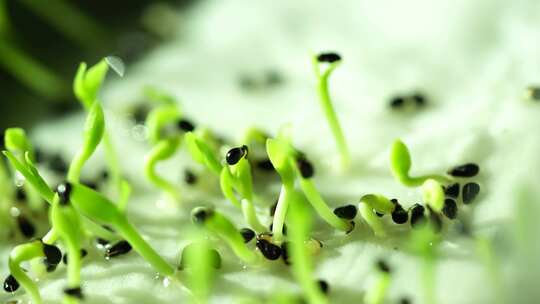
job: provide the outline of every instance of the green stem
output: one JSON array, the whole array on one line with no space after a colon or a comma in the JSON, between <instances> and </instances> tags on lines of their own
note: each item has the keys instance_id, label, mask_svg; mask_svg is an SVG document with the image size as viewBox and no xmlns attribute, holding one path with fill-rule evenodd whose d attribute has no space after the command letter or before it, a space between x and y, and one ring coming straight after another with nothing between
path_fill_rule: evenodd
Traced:
<instances>
[{"instance_id":1,"label":"green stem","mask_svg":"<svg viewBox=\"0 0 540 304\"><path fill-rule=\"evenodd\" d=\"M424 291L425 303L430 304L437 304L436 297L436 292L435 288L436 282L436 277L435 273L436 269L435 261L432 259L427 257L423 259L423 264L421 269L422 279Z\"/></svg>"},{"instance_id":2,"label":"green stem","mask_svg":"<svg viewBox=\"0 0 540 304\"><path fill-rule=\"evenodd\" d=\"M380 276L377 281L374 287L367 292L366 297L365 304L384 304L386 295L391 281L390 275L387 273L380 273Z\"/></svg>"},{"instance_id":3,"label":"green stem","mask_svg":"<svg viewBox=\"0 0 540 304\"><path fill-rule=\"evenodd\" d=\"M323 199L320 194L317 190L312 180L303 178L300 178L300 185L306 197L311 204L322 219L335 228L343 231L348 232L352 229L352 224L336 216Z\"/></svg>"},{"instance_id":4,"label":"green stem","mask_svg":"<svg viewBox=\"0 0 540 304\"><path fill-rule=\"evenodd\" d=\"M38 241L33 242L16 246L11 252L8 264L11 274L29 295L33 304L41 304L42 300L37 285L22 269L20 265L22 262L32 260L32 259L44 256L42 244Z\"/></svg>"},{"instance_id":5,"label":"green stem","mask_svg":"<svg viewBox=\"0 0 540 304\"><path fill-rule=\"evenodd\" d=\"M361 201L358 206L358 210L360 214L365 221L371 228L374 232L377 237L386 237L386 232L384 228L384 226L381 219L376 215L372 207L369 205Z\"/></svg>"},{"instance_id":6,"label":"green stem","mask_svg":"<svg viewBox=\"0 0 540 304\"><path fill-rule=\"evenodd\" d=\"M294 197L295 188L291 185L289 186L285 185L282 185L276 208L274 215L272 227L273 240L278 244L283 241L283 227L289 203Z\"/></svg>"},{"instance_id":7,"label":"green stem","mask_svg":"<svg viewBox=\"0 0 540 304\"><path fill-rule=\"evenodd\" d=\"M155 251L140 235L126 219L122 217L117 222L113 223L114 226L133 248L138 253L147 261L160 273L166 276L172 276L174 273L174 269L158 254Z\"/></svg>"},{"instance_id":8,"label":"green stem","mask_svg":"<svg viewBox=\"0 0 540 304\"><path fill-rule=\"evenodd\" d=\"M331 130L340 155L342 166L346 169L350 164L350 155L344 135L333 106L328 86L328 79L331 73L337 66L336 64L332 64L321 76L317 69L317 88L320 104ZM318 63L315 57L313 59L313 64L317 67Z\"/></svg>"},{"instance_id":9,"label":"green stem","mask_svg":"<svg viewBox=\"0 0 540 304\"><path fill-rule=\"evenodd\" d=\"M477 237L476 243L477 251L483 263L489 278L487 279L491 282L495 296L495 302L499 304L506 303L505 298L505 287L501 279L501 275L499 266L500 264L496 257L492 246L492 242L489 238L485 237Z\"/></svg>"},{"instance_id":10,"label":"green stem","mask_svg":"<svg viewBox=\"0 0 540 304\"><path fill-rule=\"evenodd\" d=\"M180 137L173 137L175 138L161 140L154 146L150 152L145 158L145 165L144 169L146 177L155 185L163 190L170 195L170 196L174 201L178 201L180 197L179 193L176 186L166 180L158 175L155 168L158 162L167 159L174 155L177 150L180 143Z\"/></svg>"},{"instance_id":11,"label":"green stem","mask_svg":"<svg viewBox=\"0 0 540 304\"><path fill-rule=\"evenodd\" d=\"M63 95L67 89L60 77L30 57L11 43L7 42L4 38L0 37L1 40L5 40L0 43L0 65L2 66L14 77L22 83L38 93L51 99L57 98Z\"/></svg>"},{"instance_id":12,"label":"green stem","mask_svg":"<svg viewBox=\"0 0 540 304\"><path fill-rule=\"evenodd\" d=\"M256 211L251 201L246 199L242 199L241 203L242 209L243 214L246 221L251 228L260 233L267 231L267 228L263 225L262 225L257 216Z\"/></svg>"},{"instance_id":13,"label":"green stem","mask_svg":"<svg viewBox=\"0 0 540 304\"><path fill-rule=\"evenodd\" d=\"M87 15L80 9L72 5L68 1L62 0L50 0L46 1L36 0L21 0L25 5L37 15L45 20L53 26L65 36L82 47L93 50L97 49L101 49L103 44L108 40L109 35L105 29L98 23Z\"/></svg>"}]
</instances>

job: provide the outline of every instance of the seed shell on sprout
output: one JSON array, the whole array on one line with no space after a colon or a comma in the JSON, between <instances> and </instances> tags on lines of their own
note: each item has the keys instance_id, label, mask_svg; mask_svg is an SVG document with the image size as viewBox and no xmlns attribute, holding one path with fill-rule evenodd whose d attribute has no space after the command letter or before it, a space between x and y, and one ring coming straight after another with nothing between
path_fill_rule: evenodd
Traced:
<instances>
[{"instance_id":1,"label":"seed shell on sprout","mask_svg":"<svg viewBox=\"0 0 540 304\"><path fill-rule=\"evenodd\" d=\"M321 291L325 294L328 294L330 290L329 284L325 280L319 279L317 282Z\"/></svg>"},{"instance_id":2,"label":"seed shell on sprout","mask_svg":"<svg viewBox=\"0 0 540 304\"><path fill-rule=\"evenodd\" d=\"M340 55L334 52L323 52L325 53L320 53L317 57L317 61L322 62L331 63L339 61L342 59Z\"/></svg>"},{"instance_id":3,"label":"seed shell on sprout","mask_svg":"<svg viewBox=\"0 0 540 304\"><path fill-rule=\"evenodd\" d=\"M60 262L62 258L62 253L58 247L57 246L43 243L43 252L45 256L46 260L45 259L46 264L54 265L58 265Z\"/></svg>"},{"instance_id":4,"label":"seed shell on sprout","mask_svg":"<svg viewBox=\"0 0 540 304\"><path fill-rule=\"evenodd\" d=\"M178 127L185 132L190 132L195 130L195 125L189 120L185 119L181 119L178 123Z\"/></svg>"},{"instance_id":5,"label":"seed shell on sprout","mask_svg":"<svg viewBox=\"0 0 540 304\"><path fill-rule=\"evenodd\" d=\"M226 160L227 164L232 165L234 165L238 163L241 159L243 157L248 154L247 153L247 149L246 145L241 147L235 147L229 150L226 155ZM243 148L246 147L245 149Z\"/></svg>"},{"instance_id":6,"label":"seed shell on sprout","mask_svg":"<svg viewBox=\"0 0 540 304\"><path fill-rule=\"evenodd\" d=\"M405 100L403 97L399 96L396 96L391 98L389 104L392 109L396 109L400 108L404 106Z\"/></svg>"},{"instance_id":7,"label":"seed shell on sprout","mask_svg":"<svg viewBox=\"0 0 540 304\"><path fill-rule=\"evenodd\" d=\"M382 260L378 260L377 263L377 267L380 271L385 273L389 273L391 272L391 268L389 266L386 262L387 261Z\"/></svg>"},{"instance_id":8,"label":"seed shell on sprout","mask_svg":"<svg viewBox=\"0 0 540 304\"><path fill-rule=\"evenodd\" d=\"M357 207L353 205L349 204L334 209L333 213L340 218L348 220L351 220L355 218L357 214Z\"/></svg>"},{"instance_id":9,"label":"seed shell on sprout","mask_svg":"<svg viewBox=\"0 0 540 304\"><path fill-rule=\"evenodd\" d=\"M19 215L17 218L17 224L22 235L27 238L30 238L34 236L36 231L35 227L29 219L23 215Z\"/></svg>"},{"instance_id":10,"label":"seed shell on sprout","mask_svg":"<svg viewBox=\"0 0 540 304\"><path fill-rule=\"evenodd\" d=\"M472 182L473 183L468 183L464 185L462 191L462 195L463 203L465 204L469 204L473 202L476 198L480 192L480 188L479 184Z\"/></svg>"},{"instance_id":11,"label":"seed shell on sprout","mask_svg":"<svg viewBox=\"0 0 540 304\"><path fill-rule=\"evenodd\" d=\"M11 293L16 291L20 286L17 280L11 275L12 274L8 275L4 281L3 287L6 292L10 292Z\"/></svg>"},{"instance_id":12,"label":"seed shell on sprout","mask_svg":"<svg viewBox=\"0 0 540 304\"><path fill-rule=\"evenodd\" d=\"M395 203L395 207L391 214L392 220L397 224L403 224L407 222L408 220L408 213L399 203Z\"/></svg>"},{"instance_id":13,"label":"seed shell on sprout","mask_svg":"<svg viewBox=\"0 0 540 304\"><path fill-rule=\"evenodd\" d=\"M313 166L306 158L302 157L301 157L297 159L297 165L301 174L303 178L311 178L314 174L314 170Z\"/></svg>"},{"instance_id":14,"label":"seed shell on sprout","mask_svg":"<svg viewBox=\"0 0 540 304\"><path fill-rule=\"evenodd\" d=\"M258 238L256 244L257 247L263 255L263 256L269 260L276 260L280 257L282 252L281 247L278 246L272 243L266 239L264 238Z\"/></svg>"},{"instance_id":15,"label":"seed shell on sprout","mask_svg":"<svg viewBox=\"0 0 540 304\"><path fill-rule=\"evenodd\" d=\"M68 288L64 289L64 293L67 295L80 299L82 299L84 298L81 287L75 287L73 288Z\"/></svg>"},{"instance_id":16,"label":"seed shell on sprout","mask_svg":"<svg viewBox=\"0 0 540 304\"><path fill-rule=\"evenodd\" d=\"M197 183L197 176L191 170L187 169L184 172L184 182L189 185L193 185L193 184Z\"/></svg>"},{"instance_id":17,"label":"seed shell on sprout","mask_svg":"<svg viewBox=\"0 0 540 304\"><path fill-rule=\"evenodd\" d=\"M63 205L68 204L69 200L70 200L70 196L72 188L71 184L69 183L63 183L57 186L57 192L60 198L60 204Z\"/></svg>"}]
</instances>

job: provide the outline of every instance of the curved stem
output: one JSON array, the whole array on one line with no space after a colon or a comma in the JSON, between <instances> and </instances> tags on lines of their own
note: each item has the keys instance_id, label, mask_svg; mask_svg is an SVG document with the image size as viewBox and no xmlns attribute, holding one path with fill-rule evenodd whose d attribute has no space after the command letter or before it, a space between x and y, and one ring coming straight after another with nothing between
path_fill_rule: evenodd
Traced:
<instances>
[{"instance_id":1,"label":"curved stem","mask_svg":"<svg viewBox=\"0 0 540 304\"><path fill-rule=\"evenodd\" d=\"M38 241L33 242L16 246L12 251L10 255L8 264L11 274L29 295L33 304L41 304L42 300L38 288L36 284L22 269L20 265L22 262L32 260L32 259L44 256L42 244Z\"/></svg>"},{"instance_id":2,"label":"curved stem","mask_svg":"<svg viewBox=\"0 0 540 304\"><path fill-rule=\"evenodd\" d=\"M335 228L347 232L352 229L352 224L336 216L323 199L320 194L317 190L312 180L308 179L300 178L300 185L306 197L311 204L322 219Z\"/></svg>"},{"instance_id":3,"label":"curved stem","mask_svg":"<svg viewBox=\"0 0 540 304\"><path fill-rule=\"evenodd\" d=\"M179 194L177 189L174 185L158 175L155 168L158 162L166 159L171 157L176 151L179 145L180 141L179 137L175 137L171 139L166 139L159 141L157 145L153 147L149 154L145 158L145 165L144 169L146 177L156 186L160 188L170 195L173 200L178 201L179 199Z\"/></svg>"},{"instance_id":4,"label":"curved stem","mask_svg":"<svg viewBox=\"0 0 540 304\"><path fill-rule=\"evenodd\" d=\"M291 186L282 185L276 208L274 215L272 227L273 240L278 244L283 241L283 227L289 203L293 198L295 189Z\"/></svg>"},{"instance_id":5,"label":"curved stem","mask_svg":"<svg viewBox=\"0 0 540 304\"><path fill-rule=\"evenodd\" d=\"M367 204L363 202L360 202L359 205L358 209L359 212L362 217L371 228L374 232L376 236L381 237L386 237L386 233L383 224L381 220L375 213L372 207Z\"/></svg>"},{"instance_id":6,"label":"curved stem","mask_svg":"<svg viewBox=\"0 0 540 304\"><path fill-rule=\"evenodd\" d=\"M166 276L170 276L174 274L174 269L147 243L126 219L122 217L117 220L113 225L117 228L120 233L128 242L133 248L137 252L148 262L160 273Z\"/></svg>"},{"instance_id":7,"label":"curved stem","mask_svg":"<svg viewBox=\"0 0 540 304\"><path fill-rule=\"evenodd\" d=\"M243 214L246 221L251 228L260 233L267 231L267 228L263 225L262 225L257 216L256 211L251 201L246 199L242 199L241 203L242 209Z\"/></svg>"}]
</instances>

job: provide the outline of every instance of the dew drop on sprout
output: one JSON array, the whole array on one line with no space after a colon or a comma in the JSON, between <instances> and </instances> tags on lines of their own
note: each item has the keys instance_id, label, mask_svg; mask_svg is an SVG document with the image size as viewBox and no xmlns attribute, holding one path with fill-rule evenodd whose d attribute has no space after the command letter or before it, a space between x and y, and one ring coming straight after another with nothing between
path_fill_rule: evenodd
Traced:
<instances>
[{"instance_id":1,"label":"dew drop on sprout","mask_svg":"<svg viewBox=\"0 0 540 304\"><path fill-rule=\"evenodd\" d=\"M105 59L106 63L121 77L123 77L125 72L125 65L122 59L116 56L109 56L105 57Z\"/></svg>"}]
</instances>

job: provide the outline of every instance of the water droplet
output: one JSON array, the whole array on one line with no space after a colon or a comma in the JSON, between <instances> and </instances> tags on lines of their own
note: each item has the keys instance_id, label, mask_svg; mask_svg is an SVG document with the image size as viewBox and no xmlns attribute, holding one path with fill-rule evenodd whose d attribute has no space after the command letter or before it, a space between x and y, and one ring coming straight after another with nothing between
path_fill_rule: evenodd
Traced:
<instances>
[{"instance_id":1,"label":"water droplet","mask_svg":"<svg viewBox=\"0 0 540 304\"><path fill-rule=\"evenodd\" d=\"M125 65L121 58L120 58L116 56L107 56L105 59L105 60L110 67L121 77L125 76L124 75L125 69Z\"/></svg>"},{"instance_id":2,"label":"water droplet","mask_svg":"<svg viewBox=\"0 0 540 304\"><path fill-rule=\"evenodd\" d=\"M147 127L143 125L135 125L131 130L131 134L132 138L138 141L146 141L148 137L148 134Z\"/></svg>"},{"instance_id":3,"label":"water droplet","mask_svg":"<svg viewBox=\"0 0 540 304\"><path fill-rule=\"evenodd\" d=\"M169 286L171 283L171 279L170 281L169 277L165 277L163 280L163 285L165 288Z\"/></svg>"},{"instance_id":4,"label":"water droplet","mask_svg":"<svg viewBox=\"0 0 540 304\"><path fill-rule=\"evenodd\" d=\"M13 217L18 217L20 215L20 211L19 209L15 207L11 207L10 210L10 215Z\"/></svg>"}]
</instances>

